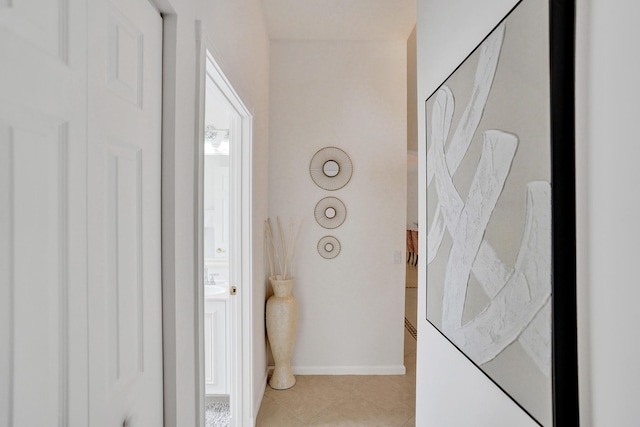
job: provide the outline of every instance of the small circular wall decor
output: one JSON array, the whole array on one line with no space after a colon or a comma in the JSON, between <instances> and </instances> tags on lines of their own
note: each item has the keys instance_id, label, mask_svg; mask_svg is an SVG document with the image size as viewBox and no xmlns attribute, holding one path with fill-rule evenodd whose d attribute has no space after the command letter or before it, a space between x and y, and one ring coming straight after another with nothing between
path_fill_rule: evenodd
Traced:
<instances>
[{"instance_id":1,"label":"small circular wall decor","mask_svg":"<svg viewBox=\"0 0 640 427\"><path fill-rule=\"evenodd\" d=\"M340 252L341 248L340 242L333 236L324 236L319 240L317 249L319 253L323 258L327 259L331 259L337 257Z\"/></svg>"},{"instance_id":2,"label":"small circular wall decor","mask_svg":"<svg viewBox=\"0 0 640 427\"><path fill-rule=\"evenodd\" d=\"M344 204L340 199L333 197L327 197L320 200L315 207L314 214L316 220L320 226L329 229L333 229L342 225L346 218L346 208Z\"/></svg>"},{"instance_id":3,"label":"small circular wall decor","mask_svg":"<svg viewBox=\"0 0 640 427\"><path fill-rule=\"evenodd\" d=\"M309 168L312 179L320 188L331 191L337 190L345 186L349 181L352 175L353 167L350 157L342 150L336 147L325 147L316 152L311 161Z\"/></svg>"}]
</instances>

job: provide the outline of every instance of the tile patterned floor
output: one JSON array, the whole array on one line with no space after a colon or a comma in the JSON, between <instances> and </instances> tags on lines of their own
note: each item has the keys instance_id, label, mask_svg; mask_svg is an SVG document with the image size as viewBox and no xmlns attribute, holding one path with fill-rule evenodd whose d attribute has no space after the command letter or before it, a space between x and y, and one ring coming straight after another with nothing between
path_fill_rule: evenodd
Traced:
<instances>
[{"instance_id":1,"label":"tile patterned floor","mask_svg":"<svg viewBox=\"0 0 640 427\"><path fill-rule=\"evenodd\" d=\"M407 371L406 375L398 376L368 376L364 375L342 376L319 376L313 375L297 376L297 384L289 390L274 390L267 386L255 426L263 427L343 426L390 427L400 427L415 426L415 382L416 340L410 331L405 327L405 364ZM407 284L406 313L406 321L415 326L416 289L409 280Z\"/></svg>"}]
</instances>

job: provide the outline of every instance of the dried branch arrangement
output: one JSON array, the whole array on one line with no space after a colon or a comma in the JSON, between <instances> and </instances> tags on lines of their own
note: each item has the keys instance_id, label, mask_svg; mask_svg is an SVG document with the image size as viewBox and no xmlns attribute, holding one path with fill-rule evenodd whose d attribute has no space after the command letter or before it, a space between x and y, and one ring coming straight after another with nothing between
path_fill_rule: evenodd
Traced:
<instances>
[{"instance_id":1,"label":"dried branch arrangement","mask_svg":"<svg viewBox=\"0 0 640 427\"><path fill-rule=\"evenodd\" d=\"M302 225L302 221L296 233L293 219L289 219L288 238L285 234L280 217L277 217L278 238L274 237L274 232L269 218L265 222L265 240L267 248L267 255L269 266L270 277L286 280L292 278L292 263L295 253L295 245Z\"/></svg>"}]
</instances>

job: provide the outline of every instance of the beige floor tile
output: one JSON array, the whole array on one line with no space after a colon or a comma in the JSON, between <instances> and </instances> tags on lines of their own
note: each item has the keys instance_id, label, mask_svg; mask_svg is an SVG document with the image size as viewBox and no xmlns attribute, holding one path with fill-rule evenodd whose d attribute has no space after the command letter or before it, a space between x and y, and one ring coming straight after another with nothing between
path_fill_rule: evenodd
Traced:
<instances>
[{"instance_id":1,"label":"beige floor tile","mask_svg":"<svg viewBox=\"0 0 640 427\"><path fill-rule=\"evenodd\" d=\"M417 325L417 288L405 288L405 316L414 327L418 326Z\"/></svg>"},{"instance_id":2,"label":"beige floor tile","mask_svg":"<svg viewBox=\"0 0 640 427\"><path fill-rule=\"evenodd\" d=\"M415 417L413 417L407 421L408 422L404 424L403 427L415 427Z\"/></svg>"},{"instance_id":3,"label":"beige floor tile","mask_svg":"<svg viewBox=\"0 0 640 427\"><path fill-rule=\"evenodd\" d=\"M343 376L335 376L336 385L340 388L342 393L342 397L349 397L355 394L360 390L364 388L368 387L368 382L374 376L368 375L347 375Z\"/></svg>"},{"instance_id":4,"label":"beige floor tile","mask_svg":"<svg viewBox=\"0 0 640 427\"><path fill-rule=\"evenodd\" d=\"M409 413L405 407L384 408L367 400L356 397L351 397L340 403L333 405L308 422L308 426L324 426L339 427L343 426L356 427L362 426L371 427L401 427L414 415Z\"/></svg>"},{"instance_id":5,"label":"beige floor tile","mask_svg":"<svg viewBox=\"0 0 640 427\"><path fill-rule=\"evenodd\" d=\"M404 354L405 358L411 358L416 356L417 344L417 339L412 336L405 328L404 345Z\"/></svg>"},{"instance_id":6,"label":"beige floor tile","mask_svg":"<svg viewBox=\"0 0 640 427\"><path fill-rule=\"evenodd\" d=\"M360 391L360 396L386 409L391 409L395 407L401 407L410 408L415 400L415 380L406 376L380 376L372 378L365 389Z\"/></svg>"},{"instance_id":7,"label":"beige floor tile","mask_svg":"<svg viewBox=\"0 0 640 427\"><path fill-rule=\"evenodd\" d=\"M418 277L418 268L419 267L408 264L406 266L406 287L410 288L417 287Z\"/></svg>"},{"instance_id":8,"label":"beige floor tile","mask_svg":"<svg viewBox=\"0 0 640 427\"><path fill-rule=\"evenodd\" d=\"M264 394L283 407L287 409L300 420L306 421L312 418L328 407L341 400L346 393L340 385L340 378L333 376L302 376L300 375L296 377L296 384L291 389L285 390L273 390L269 386Z\"/></svg>"},{"instance_id":9,"label":"beige floor tile","mask_svg":"<svg viewBox=\"0 0 640 427\"><path fill-rule=\"evenodd\" d=\"M256 427L302 427L306 425L303 422L297 418L286 409L281 406L267 396L264 396L256 421Z\"/></svg>"}]
</instances>

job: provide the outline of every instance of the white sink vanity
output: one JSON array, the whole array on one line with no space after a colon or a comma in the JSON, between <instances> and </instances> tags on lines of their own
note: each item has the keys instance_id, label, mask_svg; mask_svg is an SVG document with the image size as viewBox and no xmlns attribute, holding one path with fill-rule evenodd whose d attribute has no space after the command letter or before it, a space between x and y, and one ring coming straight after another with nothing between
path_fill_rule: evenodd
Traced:
<instances>
[{"instance_id":1,"label":"white sink vanity","mask_svg":"<svg viewBox=\"0 0 640 427\"><path fill-rule=\"evenodd\" d=\"M228 387L229 381L228 357L229 339L227 328L229 321L229 311L228 307L229 291L229 283L218 283L214 284L205 284L204 289L205 302L204 307L204 355L205 389L206 395L229 395Z\"/></svg>"}]
</instances>

